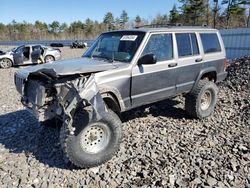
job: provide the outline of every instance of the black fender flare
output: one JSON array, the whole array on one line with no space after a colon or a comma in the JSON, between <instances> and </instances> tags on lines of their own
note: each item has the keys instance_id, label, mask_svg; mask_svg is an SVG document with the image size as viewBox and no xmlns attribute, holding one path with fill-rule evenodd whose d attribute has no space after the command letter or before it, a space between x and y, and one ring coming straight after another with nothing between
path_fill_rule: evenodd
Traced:
<instances>
[{"instance_id":1,"label":"black fender flare","mask_svg":"<svg viewBox=\"0 0 250 188\"><path fill-rule=\"evenodd\" d=\"M194 86L193 84L192 90L196 87L198 83L201 79L204 74L212 72L216 72L216 78L217 76L217 69L214 67L208 67L210 68L205 68L201 70L195 81Z\"/></svg>"},{"instance_id":2,"label":"black fender flare","mask_svg":"<svg viewBox=\"0 0 250 188\"><path fill-rule=\"evenodd\" d=\"M106 86L102 86L98 88L100 89L99 90L102 97L106 97L108 93L112 95L116 98L114 102L116 102L119 106L121 112L125 111L125 105L122 99L122 97L118 89L114 87Z\"/></svg>"}]
</instances>

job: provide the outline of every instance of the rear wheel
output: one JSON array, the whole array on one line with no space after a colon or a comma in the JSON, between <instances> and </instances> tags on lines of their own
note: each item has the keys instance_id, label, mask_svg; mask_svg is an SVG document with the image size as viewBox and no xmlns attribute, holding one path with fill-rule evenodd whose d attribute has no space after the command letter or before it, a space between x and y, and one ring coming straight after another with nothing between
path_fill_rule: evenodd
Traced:
<instances>
[{"instance_id":1,"label":"rear wheel","mask_svg":"<svg viewBox=\"0 0 250 188\"><path fill-rule=\"evenodd\" d=\"M82 168L86 168L90 167L97 166L111 159L114 154L118 151L122 137L122 133L121 122L118 116L113 112L109 110L106 114L101 120L97 121L90 121L91 117L91 112L80 110L74 115L73 122L73 126L75 129L74 134L72 135L65 124L62 126L60 134L60 141L64 152L69 160L75 165Z\"/></svg>"},{"instance_id":2,"label":"rear wheel","mask_svg":"<svg viewBox=\"0 0 250 188\"><path fill-rule=\"evenodd\" d=\"M190 93L186 95L185 106L187 113L197 118L201 118L200 119L210 116L213 113L217 100L218 87L213 82L206 80L200 80L198 84Z\"/></svg>"},{"instance_id":3,"label":"rear wheel","mask_svg":"<svg viewBox=\"0 0 250 188\"><path fill-rule=\"evenodd\" d=\"M12 61L11 60L7 58L4 58L0 60L0 67L6 69L11 67L12 65Z\"/></svg>"},{"instance_id":4,"label":"rear wheel","mask_svg":"<svg viewBox=\"0 0 250 188\"><path fill-rule=\"evenodd\" d=\"M55 61L55 58L51 55L47 55L45 58L45 63L49 63Z\"/></svg>"}]
</instances>

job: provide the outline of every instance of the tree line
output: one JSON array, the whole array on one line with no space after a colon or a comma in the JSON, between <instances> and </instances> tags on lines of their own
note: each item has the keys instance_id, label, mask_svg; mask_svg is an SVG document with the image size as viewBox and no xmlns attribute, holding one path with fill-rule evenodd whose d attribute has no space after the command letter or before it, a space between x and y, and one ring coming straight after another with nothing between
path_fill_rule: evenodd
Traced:
<instances>
[{"instance_id":1,"label":"tree line","mask_svg":"<svg viewBox=\"0 0 250 188\"><path fill-rule=\"evenodd\" d=\"M84 21L75 21L69 24L55 21L49 24L37 20L35 23L29 23L25 21L19 23L14 20L11 23L7 24L0 23L0 40L23 40L68 39L93 39L103 32L107 31L137 27L144 25L155 24L199 25L205 25L219 29L224 28L249 27L250 21L250 0L178 0L180 5L178 8L175 4L168 13L156 15L153 19L149 19L141 18L139 14L134 18L130 18L127 12L124 9L119 17L114 17L113 12L108 12L105 14L102 22L95 21L88 18Z\"/></svg>"}]
</instances>

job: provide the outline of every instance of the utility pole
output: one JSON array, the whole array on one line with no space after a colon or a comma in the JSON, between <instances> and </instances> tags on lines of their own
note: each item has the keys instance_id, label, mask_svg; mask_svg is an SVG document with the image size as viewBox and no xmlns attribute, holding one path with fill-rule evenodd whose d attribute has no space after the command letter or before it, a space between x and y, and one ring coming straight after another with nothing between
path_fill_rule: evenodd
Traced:
<instances>
[{"instance_id":1,"label":"utility pole","mask_svg":"<svg viewBox=\"0 0 250 188\"><path fill-rule=\"evenodd\" d=\"M209 11L210 13L209 6L209 0L206 0L206 8L207 16L206 21L206 25L209 26L209 18L210 16Z\"/></svg>"},{"instance_id":2,"label":"utility pole","mask_svg":"<svg viewBox=\"0 0 250 188\"><path fill-rule=\"evenodd\" d=\"M250 4L248 10L249 8L249 11L247 21L247 29L249 27L250 17Z\"/></svg>"},{"instance_id":3,"label":"utility pole","mask_svg":"<svg viewBox=\"0 0 250 188\"><path fill-rule=\"evenodd\" d=\"M213 27L216 28L216 21L218 9L218 0L214 0L214 8L213 12L214 10L213 21Z\"/></svg>"}]
</instances>

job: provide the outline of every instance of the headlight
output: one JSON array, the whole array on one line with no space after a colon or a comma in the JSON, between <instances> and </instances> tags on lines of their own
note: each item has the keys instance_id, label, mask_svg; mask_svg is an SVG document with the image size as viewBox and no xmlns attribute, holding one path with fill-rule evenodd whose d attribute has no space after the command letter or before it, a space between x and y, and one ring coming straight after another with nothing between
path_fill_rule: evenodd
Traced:
<instances>
[{"instance_id":1,"label":"headlight","mask_svg":"<svg viewBox=\"0 0 250 188\"><path fill-rule=\"evenodd\" d=\"M46 95L45 91L45 87L41 85L38 81L31 80L27 82L25 89L25 95L28 101L28 103L31 103L36 105L40 107L44 105L45 103L45 99Z\"/></svg>"},{"instance_id":2,"label":"headlight","mask_svg":"<svg viewBox=\"0 0 250 188\"><path fill-rule=\"evenodd\" d=\"M25 79L20 75L17 73L15 73L14 79L16 88L18 92L22 95L24 94L24 83Z\"/></svg>"}]
</instances>

